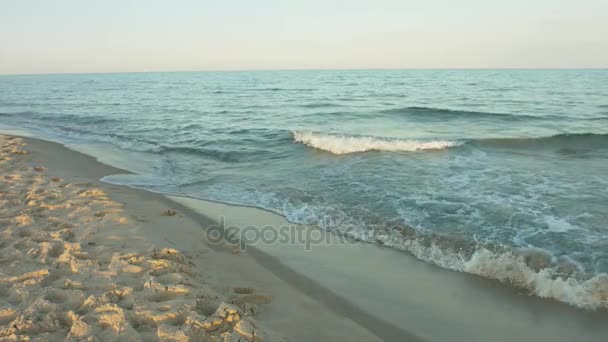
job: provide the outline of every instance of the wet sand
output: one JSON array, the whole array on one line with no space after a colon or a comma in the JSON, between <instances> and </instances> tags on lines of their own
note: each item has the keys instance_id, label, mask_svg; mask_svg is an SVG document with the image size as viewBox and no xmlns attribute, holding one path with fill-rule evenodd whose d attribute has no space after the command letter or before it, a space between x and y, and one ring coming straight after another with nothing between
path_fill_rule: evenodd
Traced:
<instances>
[{"instance_id":1,"label":"wet sand","mask_svg":"<svg viewBox=\"0 0 608 342\"><path fill-rule=\"evenodd\" d=\"M350 318L372 330L390 331L385 327L380 327L374 319L406 331L413 336L429 341L562 341L567 340L590 341L605 341L608 334L608 313L580 309L552 300L534 297L499 282L467 274L450 271L420 261L408 254L364 243L340 243L341 238L331 235L319 240L332 242L312 245L308 251L304 245L254 243L249 249L260 251L251 253L259 261L282 278L289 279L296 273L299 277L291 283L313 297L326 301L330 292L344 301L332 307L338 313L347 314L349 304L360 310L351 312ZM211 218L224 218L226 226L286 227L291 225L282 217L270 212L252 208L173 196L171 198ZM300 227L296 229L314 230L321 235L325 233L312 227ZM304 281L299 278L307 279L316 284L314 288ZM388 340L399 340L389 336L384 336Z\"/></svg>"}]
</instances>

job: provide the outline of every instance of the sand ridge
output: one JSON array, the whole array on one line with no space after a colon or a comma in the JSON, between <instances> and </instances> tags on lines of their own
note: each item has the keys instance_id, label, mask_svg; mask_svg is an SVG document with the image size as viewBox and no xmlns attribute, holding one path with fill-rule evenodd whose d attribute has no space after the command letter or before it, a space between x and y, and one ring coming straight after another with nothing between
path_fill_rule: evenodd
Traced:
<instances>
[{"instance_id":1,"label":"sand ridge","mask_svg":"<svg viewBox=\"0 0 608 342\"><path fill-rule=\"evenodd\" d=\"M44 165L31 166L27 163L28 153L26 145L21 138L0 136L0 340L115 340L119 341L156 340L180 341L197 340L220 341L259 341L270 337L271 333L258 325L254 318L261 305L268 303L271 297L258 294L255 289L234 287L229 293L205 281L204 275L199 274L187 255L166 246L156 246L147 241L140 232L143 223L132 217L124 210L123 205L110 199L105 191L91 183L71 183L49 176Z\"/></svg>"}]
</instances>

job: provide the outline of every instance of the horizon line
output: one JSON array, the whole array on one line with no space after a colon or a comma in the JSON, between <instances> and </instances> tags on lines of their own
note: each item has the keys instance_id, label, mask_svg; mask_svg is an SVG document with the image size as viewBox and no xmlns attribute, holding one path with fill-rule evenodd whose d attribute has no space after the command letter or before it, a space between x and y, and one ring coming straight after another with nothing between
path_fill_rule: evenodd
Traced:
<instances>
[{"instance_id":1,"label":"horizon line","mask_svg":"<svg viewBox=\"0 0 608 342\"><path fill-rule=\"evenodd\" d=\"M455 70L475 70L479 71L486 70L527 70L531 71L538 70L607 70L608 66L602 67L436 67L404 68L393 68L389 67L367 68L288 68L266 69L262 68L258 69L187 69L165 70L126 71L88 71L68 72L14 73L0 73L0 76L42 76L65 75L92 75L115 74L129 74L152 73L212 73L216 72L220 73L227 72L276 72L319 71L410 71Z\"/></svg>"}]
</instances>

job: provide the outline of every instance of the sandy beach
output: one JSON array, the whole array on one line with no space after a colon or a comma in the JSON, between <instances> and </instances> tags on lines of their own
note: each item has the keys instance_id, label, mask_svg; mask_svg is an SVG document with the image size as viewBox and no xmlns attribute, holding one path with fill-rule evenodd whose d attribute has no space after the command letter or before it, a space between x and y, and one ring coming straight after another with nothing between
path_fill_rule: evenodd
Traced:
<instances>
[{"instance_id":1,"label":"sandy beach","mask_svg":"<svg viewBox=\"0 0 608 342\"><path fill-rule=\"evenodd\" d=\"M175 341L250 342L259 341L332 342L608 342L608 39L608 1L443 1L313 1L49 1L23 0L0 2L0 341Z\"/></svg>"},{"instance_id":2,"label":"sandy beach","mask_svg":"<svg viewBox=\"0 0 608 342\"><path fill-rule=\"evenodd\" d=\"M201 227L213 223L205 218L188 216L175 204L156 194L101 183L97 180L104 175L123 171L98 163L92 158L49 142L5 136L0 136L0 165L0 226L0 340L169 340L176 341L199 340L219 341L304 340L379 340L373 334L346 318L337 315L320 303L302 294L229 245L206 245Z\"/></svg>"},{"instance_id":3,"label":"sandy beach","mask_svg":"<svg viewBox=\"0 0 608 342\"><path fill-rule=\"evenodd\" d=\"M94 158L52 142L28 138L0 136L1 197L0 294L0 340L98 340L321 341L510 341L514 338L544 341L576 338L582 341L602 341L607 333L605 312L580 310L564 304L529 296L495 282L437 268L403 253L363 243L343 243L333 235L308 249L301 245L253 243L244 250L226 241L210 241L206 229L217 226L217 218L225 219L224 225L267 227L290 226L284 218L263 210L153 193L98 181L103 176L128 172L98 162ZM297 227L309 234L315 227Z\"/></svg>"}]
</instances>

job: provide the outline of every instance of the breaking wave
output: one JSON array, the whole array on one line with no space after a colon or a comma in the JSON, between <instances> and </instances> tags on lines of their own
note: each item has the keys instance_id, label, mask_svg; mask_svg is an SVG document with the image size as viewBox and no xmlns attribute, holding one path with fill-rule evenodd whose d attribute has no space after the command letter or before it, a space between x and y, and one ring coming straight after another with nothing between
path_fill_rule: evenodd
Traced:
<instances>
[{"instance_id":1,"label":"breaking wave","mask_svg":"<svg viewBox=\"0 0 608 342\"><path fill-rule=\"evenodd\" d=\"M424 141L420 140L406 140L365 136L329 134L301 131L292 131L293 137L295 142L338 155L345 154L372 151L387 151L392 152L430 150L440 150L463 145L479 147L518 149L528 149L557 148L564 153L581 149L590 150L608 148L608 134L582 133L567 133L544 137L475 139L455 141L441 140Z\"/></svg>"},{"instance_id":2,"label":"breaking wave","mask_svg":"<svg viewBox=\"0 0 608 342\"><path fill-rule=\"evenodd\" d=\"M332 231L365 242L378 244L407 252L421 260L440 267L460 272L472 274L504 283L538 297L556 300L581 308L595 310L608 310L608 273L586 273L582 266L573 260L565 256L556 257L548 251L540 248L519 248L493 243L483 243L465 238L450 236L428 231L423 231L404 225L396 225L388 226L372 224L369 230L345 229L333 227Z\"/></svg>"},{"instance_id":3,"label":"breaking wave","mask_svg":"<svg viewBox=\"0 0 608 342\"><path fill-rule=\"evenodd\" d=\"M317 149L329 152L336 155L370 151L389 151L393 152L404 151L436 150L440 150L459 145L457 142L441 140L433 141L405 140L389 139L361 136L332 135L300 131L293 131L293 137L295 141Z\"/></svg>"}]
</instances>

